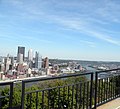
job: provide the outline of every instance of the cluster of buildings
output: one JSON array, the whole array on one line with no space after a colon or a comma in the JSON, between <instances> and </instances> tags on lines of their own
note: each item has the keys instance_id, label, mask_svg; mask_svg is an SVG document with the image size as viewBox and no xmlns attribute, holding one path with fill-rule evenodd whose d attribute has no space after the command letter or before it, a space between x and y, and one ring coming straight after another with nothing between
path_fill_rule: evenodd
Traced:
<instances>
[{"instance_id":1,"label":"cluster of buildings","mask_svg":"<svg viewBox=\"0 0 120 109\"><path fill-rule=\"evenodd\" d=\"M58 63L55 63L49 60L48 57L42 58L42 56L38 53L40 52L35 52L35 55L33 55L33 50L31 49L28 50L28 55L29 56L25 57L25 47L18 46L17 56L16 57L10 56L8 53L7 57L0 57L0 80L11 80L15 79L19 80L24 78L25 79L31 77L48 76L54 76L69 73L74 73L86 70L81 66L82 65L75 63L77 62L72 61L67 63L61 62L60 63L58 59L57 62Z\"/></svg>"},{"instance_id":2,"label":"cluster of buildings","mask_svg":"<svg viewBox=\"0 0 120 109\"><path fill-rule=\"evenodd\" d=\"M1 57L0 60L0 80L16 79L37 76L42 75L46 75L50 72L48 72L49 66L49 60L47 56L45 59L42 59L42 56L40 56L39 52L35 52L35 56L33 56L33 52L31 48L28 52L28 57L25 57L25 47L21 47L19 46L18 48L17 57L10 56L8 53L7 57Z\"/></svg>"}]
</instances>

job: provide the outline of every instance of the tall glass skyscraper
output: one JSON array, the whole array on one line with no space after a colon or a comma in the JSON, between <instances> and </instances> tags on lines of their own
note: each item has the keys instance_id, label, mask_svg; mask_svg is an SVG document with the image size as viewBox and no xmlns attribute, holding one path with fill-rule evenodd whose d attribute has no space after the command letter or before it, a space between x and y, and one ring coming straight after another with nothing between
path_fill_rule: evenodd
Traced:
<instances>
[{"instance_id":1,"label":"tall glass skyscraper","mask_svg":"<svg viewBox=\"0 0 120 109\"><path fill-rule=\"evenodd\" d=\"M35 68L40 69L42 68L42 57L38 54L40 53L36 52L35 57Z\"/></svg>"},{"instance_id":2,"label":"tall glass skyscraper","mask_svg":"<svg viewBox=\"0 0 120 109\"><path fill-rule=\"evenodd\" d=\"M18 61L21 55L20 54L24 55L23 56L23 62L25 58L25 47L22 47L18 46L18 51L17 55L17 59Z\"/></svg>"},{"instance_id":3,"label":"tall glass skyscraper","mask_svg":"<svg viewBox=\"0 0 120 109\"><path fill-rule=\"evenodd\" d=\"M28 54L28 61L33 61L33 53L32 49L29 49Z\"/></svg>"}]
</instances>

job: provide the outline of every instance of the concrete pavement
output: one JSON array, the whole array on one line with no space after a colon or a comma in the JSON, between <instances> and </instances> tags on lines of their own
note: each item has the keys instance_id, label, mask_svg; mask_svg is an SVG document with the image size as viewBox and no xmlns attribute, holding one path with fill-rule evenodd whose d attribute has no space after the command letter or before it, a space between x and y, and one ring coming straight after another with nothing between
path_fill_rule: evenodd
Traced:
<instances>
[{"instance_id":1,"label":"concrete pavement","mask_svg":"<svg viewBox=\"0 0 120 109\"><path fill-rule=\"evenodd\" d=\"M116 99L111 101L98 107L97 109L120 109L120 98L118 98Z\"/></svg>"}]
</instances>

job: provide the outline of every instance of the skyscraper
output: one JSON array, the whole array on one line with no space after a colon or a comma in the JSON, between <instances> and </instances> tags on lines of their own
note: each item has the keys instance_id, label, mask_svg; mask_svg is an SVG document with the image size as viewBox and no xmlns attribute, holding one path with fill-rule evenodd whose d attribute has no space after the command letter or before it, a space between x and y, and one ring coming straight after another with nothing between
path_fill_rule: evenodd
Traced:
<instances>
[{"instance_id":1,"label":"skyscraper","mask_svg":"<svg viewBox=\"0 0 120 109\"><path fill-rule=\"evenodd\" d=\"M11 59L9 58L9 54L8 54L6 59L5 60L5 71L7 72L9 69L11 63Z\"/></svg>"},{"instance_id":2,"label":"skyscraper","mask_svg":"<svg viewBox=\"0 0 120 109\"><path fill-rule=\"evenodd\" d=\"M42 68L42 57L38 54L40 53L36 52L35 57L35 68L40 69Z\"/></svg>"},{"instance_id":3,"label":"skyscraper","mask_svg":"<svg viewBox=\"0 0 120 109\"><path fill-rule=\"evenodd\" d=\"M29 49L28 54L28 61L33 61L33 53L32 49Z\"/></svg>"},{"instance_id":4,"label":"skyscraper","mask_svg":"<svg viewBox=\"0 0 120 109\"><path fill-rule=\"evenodd\" d=\"M24 55L23 56L23 60L24 62L25 54L25 47L22 47L18 46L18 50L17 57L18 63L21 55L20 54Z\"/></svg>"},{"instance_id":5,"label":"skyscraper","mask_svg":"<svg viewBox=\"0 0 120 109\"><path fill-rule=\"evenodd\" d=\"M19 53L18 56L18 61L21 65L23 62L23 54Z\"/></svg>"},{"instance_id":6,"label":"skyscraper","mask_svg":"<svg viewBox=\"0 0 120 109\"><path fill-rule=\"evenodd\" d=\"M44 68L49 68L49 60L47 56L44 60Z\"/></svg>"}]
</instances>

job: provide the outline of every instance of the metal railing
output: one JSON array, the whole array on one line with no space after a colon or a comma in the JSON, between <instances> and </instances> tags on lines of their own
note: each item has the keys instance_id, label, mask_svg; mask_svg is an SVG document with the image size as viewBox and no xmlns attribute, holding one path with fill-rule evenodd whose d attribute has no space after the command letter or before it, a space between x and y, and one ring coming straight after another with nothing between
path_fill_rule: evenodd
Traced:
<instances>
[{"instance_id":1,"label":"metal railing","mask_svg":"<svg viewBox=\"0 0 120 109\"><path fill-rule=\"evenodd\" d=\"M3 95L3 97L1 94L0 99L0 108L2 108L2 104L1 101L6 98L10 99L9 100L9 104L7 105L9 105L9 109L12 109L12 103L13 89L13 82L3 82L5 83L0 83L0 86L9 86L10 91L9 92L7 95Z\"/></svg>"},{"instance_id":2,"label":"metal railing","mask_svg":"<svg viewBox=\"0 0 120 109\"><path fill-rule=\"evenodd\" d=\"M32 80L26 80L22 81L22 95L21 104L22 102L21 108L24 109L24 105L25 95L29 98L29 102L30 102L29 108L33 107L32 106L31 102L32 98L32 94L35 94L36 97L34 99L36 103L36 104L35 108L46 109L64 109L64 108L68 109L77 107L79 104L79 107L85 106L91 108L92 106L92 93L93 77L93 73L88 73L84 74L74 74L66 76L62 76L46 78L40 78ZM48 88L41 90L33 91L29 92L25 92L25 85L26 83L42 81L54 80L68 78L75 77L84 76L86 75L90 75L90 81L82 82L74 83L62 86L58 86L53 88ZM79 91L79 97L78 94L78 86L80 90ZM41 101L39 102L37 100L41 98ZM47 100L45 104L45 96ZM40 98L38 98L38 94L40 97ZM82 97L85 96L87 97ZM83 87L83 91L82 89ZM55 102L56 100L56 104ZM86 100L86 104L85 102Z\"/></svg>"},{"instance_id":3,"label":"metal railing","mask_svg":"<svg viewBox=\"0 0 120 109\"><path fill-rule=\"evenodd\" d=\"M96 107L112 100L118 97L120 97L120 69L113 69L111 70L101 71L95 72L95 99L94 108L96 108ZM99 75L102 74L105 73L107 74L103 74L107 76L104 77L99 79Z\"/></svg>"},{"instance_id":4,"label":"metal railing","mask_svg":"<svg viewBox=\"0 0 120 109\"><path fill-rule=\"evenodd\" d=\"M65 76L51 77L40 78L25 80L22 81L21 90L21 105L18 107L21 109L96 109L97 107L98 106L110 101L118 97L120 97L120 84L117 82L120 82L120 69L111 69L113 70L108 70L104 71L94 72L79 74L73 74ZM2 103L3 99L8 98L9 98L9 104L7 108L9 109L13 109L14 106L12 106L13 99L18 99L13 97L14 91L13 86L14 82L11 82L7 83L0 83L0 86L8 85L10 86L9 93L7 96L2 96L2 94L1 93L0 100L0 107L1 109L3 105ZM83 78L88 75L89 77L89 79L88 79ZM105 72L107 74L103 75L106 77L99 77L104 74ZM33 87L29 89L29 88L31 85L31 83ZM37 88L33 86L38 86Z\"/></svg>"}]
</instances>

